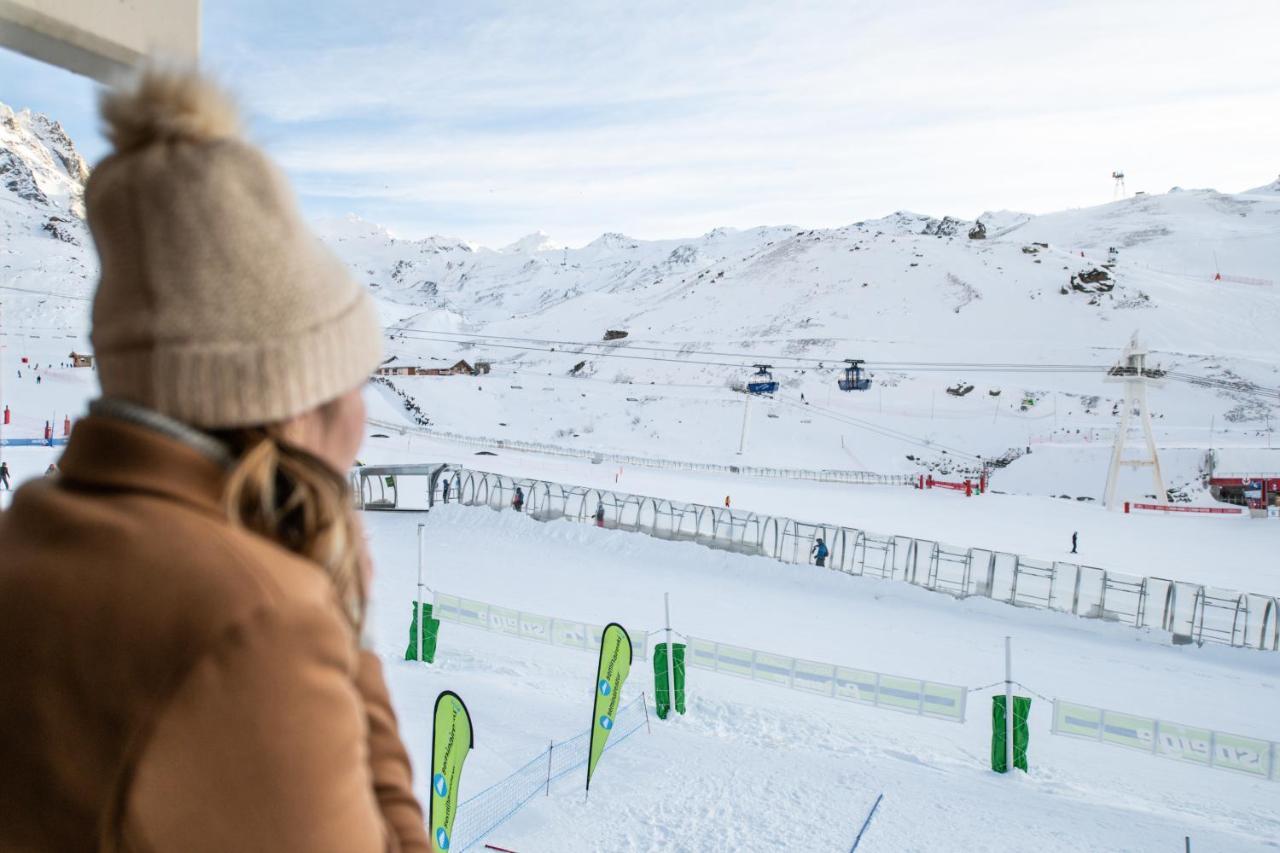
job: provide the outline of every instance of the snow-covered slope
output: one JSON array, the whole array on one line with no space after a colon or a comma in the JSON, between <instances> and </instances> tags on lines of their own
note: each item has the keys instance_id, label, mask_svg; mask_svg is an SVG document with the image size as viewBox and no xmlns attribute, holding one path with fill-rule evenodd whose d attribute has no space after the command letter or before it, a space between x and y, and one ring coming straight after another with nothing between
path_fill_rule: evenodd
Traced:
<instances>
[{"instance_id":1,"label":"snow-covered slope","mask_svg":"<svg viewBox=\"0 0 1280 853\"><path fill-rule=\"evenodd\" d=\"M87 324L86 298L90 294L95 270L88 231L83 222L83 191L89 168L60 124L43 115L25 111L17 112L0 103L0 276L7 331L19 326L34 331L81 329ZM52 298L42 293L51 291L77 298Z\"/></svg>"},{"instance_id":2,"label":"snow-covered slope","mask_svg":"<svg viewBox=\"0 0 1280 853\"><path fill-rule=\"evenodd\" d=\"M1181 189L1041 216L999 210L971 220L901 212L828 230L786 226L715 230L689 239L648 241L613 233L571 249L538 232L497 250L446 237L406 240L354 215L318 223L319 232L377 297L390 354L407 363L492 362L491 377L396 379L434 426L462 433L721 462L894 471L974 469L979 461L1042 445L1036 466L1015 462L1003 484L1014 490L1095 498L1104 478L1105 448L1115 426L1120 388L1103 384L1099 366L1111 364L1136 328L1165 368L1194 376L1280 387L1280 191L1274 183L1236 194ZM85 166L56 122L5 108L0 148L0 226L7 334L83 336L95 264L79 211ZM1272 395L1170 382L1152 397L1174 487L1192 481L1208 444L1266 444L1278 401ZM783 392L748 415L750 441L739 457L743 398L735 393L756 361L771 363ZM844 358L865 358L875 381L869 394L835 391L836 369ZM1036 365L1096 366L1091 370L1044 370ZM975 389L963 398L945 393L956 385ZM628 335L601 346L610 329Z\"/></svg>"}]
</instances>

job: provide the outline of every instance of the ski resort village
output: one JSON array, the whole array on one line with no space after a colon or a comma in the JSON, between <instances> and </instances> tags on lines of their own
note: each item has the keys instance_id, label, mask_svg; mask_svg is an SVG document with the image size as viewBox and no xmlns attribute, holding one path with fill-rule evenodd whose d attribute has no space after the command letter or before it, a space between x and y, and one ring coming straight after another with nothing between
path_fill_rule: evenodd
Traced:
<instances>
[{"instance_id":1,"label":"ski resort village","mask_svg":"<svg viewBox=\"0 0 1280 853\"><path fill-rule=\"evenodd\" d=\"M1 728L0 762L33 769L40 749L109 717L131 744L133 787L108 789L131 850L369 850L336 828L352 801L319 795L346 744L302 735L341 718L345 705L292 706L313 640L278 640L302 661L259 669L265 700L225 685L205 715L189 690L233 676L235 657L164 684L176 707L217 731L186 728L154 709L156 752L124 723L126 698L91 712L40 712L74 682L127 698L150 663L118 663L119 649L149 648L152 623L71 591L114 589L135 558L109 551L136 535L172 556L147 584L174 626L205 625L228 593L208 580L190 600L160 590L246 537L324 566L345 608L330 607L355 673L361 784L343 790L384 820L385 849L436 851L1259 851L1280 850L1280 158L1238 186L1155 186L1141 156L1093 170L1087 194L1024 214L1002 182L978 205L908 212L852 194L847 217L785 223L732 200L707 209L734 225L509 239L460 214L443 237L340 195L376 150L311 155L288 133L322 134L338 120L244 83L243 127L218 137L219 113L190 118L212 94L171 80L104 107L105 142L91 100L62 115L0 69L0 611L57 633L86 618L94 634L68 633L64 657L25 627L1 658L55 663L0 665ZM0 849L22 851L85 849L43 841L22 786L64 777L76 811L99 782L32 770L0 780ZM218 486L199 523L223 525L217 543L187 540L196 510L152 530L150 507L197 475L178 473L189 455ZM353 463L314 438L304 412L350 392ZM21 561L73 548L86 524L102 553L36 581ZM271 748L226 747L239 769L191 791L243 790L243 798L184 791L219 744L255 744L267 731ZM227 12L206 10L206 61L233 63ZM172 259L187 246L194 261L228 269L189 287ZM106 81L100 70L39 55L38 39L4 61L37 70L44 58ZM378 197L445 216L410 180ZM291 276L323 290L324 300L267 294ZM353 298L377 326L327 326ZM311 835L236 835L299 818ZM113 196L170 168L182 179L136 189L137 204ZM134 447L155 429L187 457ZM542 162L513 148L493 182L500 197L512 163ZM385 164L396 169L445 145L447 134ZM1275 9L1255 3L1260 36L1278 33ZM227 210L234 212L239 243L211 238ZM215 169L249 169L241 195L217 196L233 180ZM267 781L274 775L297 796L276 807ZM169 823L202 826L174 848ZM245 718L249 734L227 734L217 721ZM278 179L254 171L279 158ZM1255 85L1280 96L1276 74Z\"/></svg>"}]
</instances>

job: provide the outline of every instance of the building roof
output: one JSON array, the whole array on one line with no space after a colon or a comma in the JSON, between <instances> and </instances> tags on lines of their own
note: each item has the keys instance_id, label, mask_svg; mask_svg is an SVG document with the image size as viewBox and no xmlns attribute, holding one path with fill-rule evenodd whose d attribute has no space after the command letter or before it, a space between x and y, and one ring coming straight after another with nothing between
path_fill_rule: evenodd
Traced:
<instances>
[{"instance_id":1,"label":"building roof","mask_svg":"<svg viewBox=\"0 0 1280 853\"><path fill-rule=\"evenodd\" d=\"M1213 472L1214 478L1231 477L1242 477L1266 478L1280 477L1280 448L1227 448L1214 448L1215 462Z\"/></svg>"}]
</instances>

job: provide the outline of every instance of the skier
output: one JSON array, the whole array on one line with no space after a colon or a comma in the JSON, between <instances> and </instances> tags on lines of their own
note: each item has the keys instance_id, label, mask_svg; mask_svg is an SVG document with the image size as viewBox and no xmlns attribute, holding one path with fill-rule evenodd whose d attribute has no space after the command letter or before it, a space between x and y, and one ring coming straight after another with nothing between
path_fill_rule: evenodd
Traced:
<instances>
[{"instance_id":1,"label":"skier","mask_svg":"<svg viewBox=\"0 0 1280 853\"><path fill-rule=\"evenodd\" d=\"M522 511L524 503L524 493L522 487L517 486L512 501L512 507L515 511L520 512Z\"/></svg>"},{"instance_id":2,"label":"skier","mask_svg":"<svg viewBox=\"0 0 1280 853\"><path fill-rule=\"evenodd\" d=\"M0 462L0 487L2 487L6 490L11 490L10 471L6 462Z\"/></svg>"},{"instance_id":3,"label":"skier","mask_svg":"<svg viewBox=\"0 0 1280 853\"><path fill-rule=\"evenodd\" d=\"M825 561L829 553L829 551L822 537L818 537L811 551L816 566L825 567Z\"/></svg>"},{"instance_id":4,"label":"skier","mask_svg":"<svg viewBox=\"0 0 1280 853\"><path fill-rule=\"evenodd\" d=\"M303 851L431 850L379 658L359 645L372 570L357 515L341 486L361 442L364 408L360 391L381 360L378 311L362 285L309 231L282 173L241 134L229 101L195 73L150 70L133 90L104 96L107 135L118 147L88 177L86 216L101 256L92 320L102 389L59 461L66 474L18 492L0 517L0 741L0 850ZM256 235L270 235L270 253L246 250ZM172 372L201 381L152 382Z\"/></svg>"},{"instance_id":5,"label":"skier","mask_svg":"<svg viewBox=\"0 0 1280 853\"><path fill-rule=\"evenodd\" d=\"M597 508L595 512L595 516L596 526L600 528L604 528L604 509L602 501L598 501Z\"/></svg>"},{"instance_id":6,"label":"skier","mask_svg":"<svg viewBox=\"0 0 1280 853\"><path fill-rule=\"evenodd\" d=\"M447 504L449 500L450 488L450 482L446 479L444 482L442 492L443 503Z\"/></svg>"},{"instance_id":7,"label":"skier","mask_svg":"<svg viewBox=\"0 0 1280 853\"><path fill-rule=\"evenodd\" d=\"M1078 543L1078 532L1073 531L1071 539L1071 545L1072 545L1070 553L1074 554L1078 553L1077 547Z\"/></svg>"}]
</instances>

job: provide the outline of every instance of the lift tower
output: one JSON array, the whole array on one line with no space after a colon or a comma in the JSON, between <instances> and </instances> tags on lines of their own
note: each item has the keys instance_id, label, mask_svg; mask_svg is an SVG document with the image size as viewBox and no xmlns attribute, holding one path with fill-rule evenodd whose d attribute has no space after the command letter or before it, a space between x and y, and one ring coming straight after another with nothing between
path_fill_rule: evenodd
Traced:
<instances>
[{"instance_id":1,"label":"lift tower","mask_svg":"<svg viewBox=\"0 0 1280 853\"><path fill-rule=\"evenodd\" d=\"M1119 472L1122 467L1151 468L1156 499L1163 503L1167 498L1154 439L1147 397L1147 386L1153 384L1161 384L1166 372L1162 369L1148 367L1145 362L1148 352L1138 341L1138 333L1135 331L1119 362L1108 371L1106 382L1124 382L1124 400L1109 467L1104 499L1108 510L1115 507ZM1135 415L1140 419L1144 440L1138 456L1126 457L1131 422Z\"/></svg>"}]
</instances>

